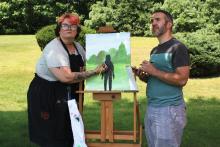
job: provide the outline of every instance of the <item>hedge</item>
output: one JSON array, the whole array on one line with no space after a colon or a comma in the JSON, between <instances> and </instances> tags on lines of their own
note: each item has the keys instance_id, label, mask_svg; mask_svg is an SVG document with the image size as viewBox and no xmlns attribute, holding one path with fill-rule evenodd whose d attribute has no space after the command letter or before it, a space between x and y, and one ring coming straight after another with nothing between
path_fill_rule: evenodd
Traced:
<instances>
[{"instance_id":1,"label":"hedge","mask_svg":"<svg viewBox=\"0 0 220 147\"><path fill-rule=\"evenodd\" d=\"M175 34L175 37L184 43L189 49L190 56L191 60L191 67L190 76L193 77L202 77L219 76L220 74L220 44L219 39L220 41L220 35L211 30L204 29L191 33L179 33Z\"/></svg>"}]
</instances>

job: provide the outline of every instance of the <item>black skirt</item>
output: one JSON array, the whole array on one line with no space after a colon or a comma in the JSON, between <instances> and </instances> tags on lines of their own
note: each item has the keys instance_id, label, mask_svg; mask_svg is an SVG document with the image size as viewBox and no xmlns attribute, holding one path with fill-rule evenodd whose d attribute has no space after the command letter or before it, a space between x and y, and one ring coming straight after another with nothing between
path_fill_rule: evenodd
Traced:
<instances>
[{"instance_id":1,"label":"black skirt","mask_svg":"<svg viewBox=\"0 0 220 147\"><path fill-rule=\"evenodd\" d=\"M28 111L29 136L31 141L40 145L50 144L51 143L56 144L60 144L70 142L70 147L73 143L73 137L72 133L68 107L67 102L67 85L57 81L53 82L48 81L41 78L35 74L35 76L31 83L27 93Z\"/></svg>"}]
</instances>

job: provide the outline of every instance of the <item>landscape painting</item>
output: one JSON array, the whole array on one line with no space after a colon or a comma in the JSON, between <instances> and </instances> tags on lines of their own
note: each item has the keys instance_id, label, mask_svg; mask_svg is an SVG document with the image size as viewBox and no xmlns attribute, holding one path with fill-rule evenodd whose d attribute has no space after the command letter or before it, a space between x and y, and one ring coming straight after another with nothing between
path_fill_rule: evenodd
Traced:
<instances>
[{"instance_id":1,"label":"landscape painting","mask_svg":"<svg viewBox=\"0 0 220 147\"><path fill-rule=\"evenodd\" d=\"M90 91L132 91L137 90L137 86L132 73L130 66L131 61L130 40L130 33L124 32L119 33L113 33L91 34L86 34L86 70L90 70L94 68L103 63L107 64L107 70L103 73L96 76L90 78L86 80L85 90Z\"/></svg>"}]
</instances>

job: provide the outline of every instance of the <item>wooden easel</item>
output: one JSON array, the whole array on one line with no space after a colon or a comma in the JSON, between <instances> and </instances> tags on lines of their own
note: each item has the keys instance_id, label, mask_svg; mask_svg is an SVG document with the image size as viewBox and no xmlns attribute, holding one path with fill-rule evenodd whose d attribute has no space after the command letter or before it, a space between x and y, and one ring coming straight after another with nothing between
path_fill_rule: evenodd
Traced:
<instances>
[{"instance_id":1,"label":"wooden easel","mask_svg":"<svg viewBox=\"0 0 220 147\"><path fill-rule=\"evenodd\" d=\"M83 106L82 101L83 93L87 92L91 92L93 96L93 99L96 100L100 101L101 105L101 111L100 109L101 117L101 130L90 131L86 130L85 133L86 138L88 147L141 147L142 141L142 126L140 122L140 117L139 108L137 100L137 91L123 91L124 92L128 92L133 93L133 129L132 131L124 131L114 130L114 125L113 127L114 122L113 111L113 102L116 100L121 99L121 95L122 91L100 91L101 92L93 91L79 91L79 110L82 115L83 110ZM103 27L99 28L99 32L106 32L104 33L116 32L112 27L106 26L108 27ZM116 140L125 141L133 141L130 143L115 143ZM100 141L95 143L93 142L89 142L90 139L95 139Z\"/></svg>"},{"instance_id":2,"label":"wooden easel","mask_svg":"<svg viewBox=\"0 0 220 147\"><path fill-rule=\"evenodd\" d=\"M126 131L114 130L114 125L113 127L114 122L113 111L113 102L121 98L121 93L123 92L117 91L102 91L98 92L92 91L79 91L80 95L86 92L91 92L93 95L93 99L101 102L101 111L100 109L101 117L101 130L90 131L86 130L85 132L86 138L87 141L91 139L101 140L99 141L101 142L93 143L87 142L88 147L137 147L141 147L142 141L142 126L140 122L140 117L139 106L137 100L137 91L126 91L133 93L133 123L133 130L131 131ZM132 141L134 143L115 143L116 140Z\"/></svg>"}]
</instances>

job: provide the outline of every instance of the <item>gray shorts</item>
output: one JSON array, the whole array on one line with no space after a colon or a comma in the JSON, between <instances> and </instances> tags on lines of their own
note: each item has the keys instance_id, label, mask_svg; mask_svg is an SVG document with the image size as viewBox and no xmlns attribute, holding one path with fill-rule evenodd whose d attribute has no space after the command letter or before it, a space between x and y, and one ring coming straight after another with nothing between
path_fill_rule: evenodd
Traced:
<instances>
[{"instance_id":1,"label":"gray shorts","mask_svg":"<svg viewBox=\"0 0 220 147\"><path fill-rule=\"evenodd\" d=\"M147 111L145 115L145 131L147 139L148 145L148 147L179 147L181 143L182 133L183 135L183 130L186 124L186 113L185 104L182 104L178 106L154 107L148 106Z\"/></svg>"}]
</instances>

